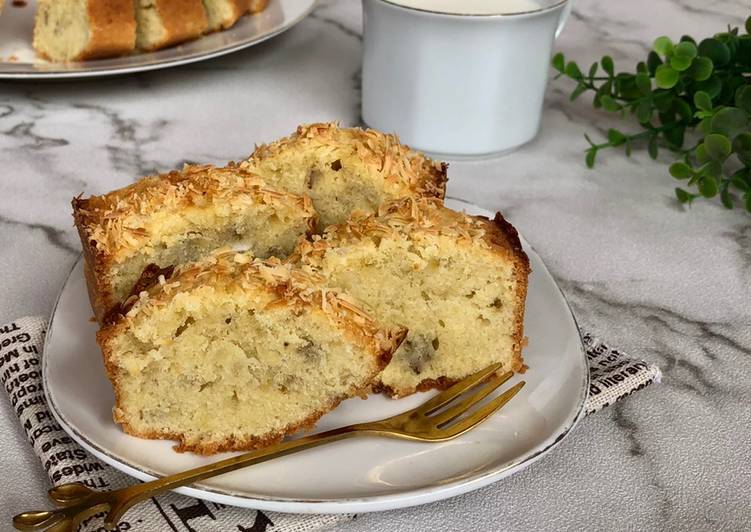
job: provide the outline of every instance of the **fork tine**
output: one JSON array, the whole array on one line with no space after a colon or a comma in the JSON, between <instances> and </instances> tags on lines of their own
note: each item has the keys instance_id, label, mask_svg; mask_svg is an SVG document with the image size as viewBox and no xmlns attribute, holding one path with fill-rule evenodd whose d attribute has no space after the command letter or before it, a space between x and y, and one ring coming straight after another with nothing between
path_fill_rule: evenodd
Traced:
<instances>
[{"instance_id":1,"label":"fork tine","mask_svg":"<svg viewBox=\"0 0 751 532\"><path fill-rule=\"evenodd\" d=\"M508 390L497 397L467 417L452 425L441 429L447 431L450 437L455 437L471 429L482 422L512 399L525 384L525 381L521 381Z\"/></svg>"},{"instance_id":2,"label":"fork tine","mask_svg":"<svg viewBox=\"0 0 751 532\"><path fill-rule=\"evenodd\" d=\"M469 376L456 383L446 390L437 395L416 409L416 412L427 415L431 414L467 390L494 373L502 367L502 363L496 363Z\"/></svg>"},{"instance_id":3,"label":"fork tine","mask_svg":"<svg viewBox=\"0 0 751 532\"><path fill-rule=\"evenodd\" d=\"M457 404L450 407L444 411L430 418L430 421L437 426L450 422L469 410L474 405L481 401L514 375L511 371L495 377L491 380Z\"/></svg>"}]
</instances>

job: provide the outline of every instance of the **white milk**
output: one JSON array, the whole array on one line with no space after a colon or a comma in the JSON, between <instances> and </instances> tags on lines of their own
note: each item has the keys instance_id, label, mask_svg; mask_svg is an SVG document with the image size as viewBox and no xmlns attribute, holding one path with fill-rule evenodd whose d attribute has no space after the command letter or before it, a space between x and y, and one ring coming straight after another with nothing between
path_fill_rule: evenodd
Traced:
<instances>
[{"instance_id":1,"label":"white milk","mask_svg":"<svg viewBox=\"0 0 751 532\"><path fill-rule=\"evenodd\" d=\"M535 11L555 3L551 1L519 0L386 0L391 3L411 8L449 14L480 15L509 14Z\"/></svg>"}]
</instances>

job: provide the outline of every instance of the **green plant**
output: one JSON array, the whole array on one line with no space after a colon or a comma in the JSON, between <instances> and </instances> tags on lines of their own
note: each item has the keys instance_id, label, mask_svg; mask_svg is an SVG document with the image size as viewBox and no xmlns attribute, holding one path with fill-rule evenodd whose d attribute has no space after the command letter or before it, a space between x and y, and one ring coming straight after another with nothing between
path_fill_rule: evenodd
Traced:
<instances>
[{"instance_id":1,"label":"green plant","mask_svg":"<svg viewBox=\"0 0 751 532\"><path fill-rule=\"evenodd\" d=\"M677 44L666 37L656 39L647 59L637 64L634 73L616 72L612 57L605 56L584 74L575 61L568 61L559 53L552 58L552 66L558 73L557 77L566 76L577 83L571 95L572 101L587 91L594 91L593 107L617 113L623 118L629 113L635 117L642 129L635 133L626 133L617 129L608 129L606 142L595 143L585 134L589 147L585 153L586 166L592 168L599 152L603 149L622 146L629 157L635 145L645 146L652 159L657 157L659 148L664 147L683 156L669 167L669 172L675 179L686 180L688 188L694 187L696 193L679 187L675 189L677 200L690 205L698 197L712 198L719 195L723 205L730 209L739 201L751 212L751 16L745 22L745 35L733 28L697 43L691 36L683 36Z\"/></svg>"}]
</instances>

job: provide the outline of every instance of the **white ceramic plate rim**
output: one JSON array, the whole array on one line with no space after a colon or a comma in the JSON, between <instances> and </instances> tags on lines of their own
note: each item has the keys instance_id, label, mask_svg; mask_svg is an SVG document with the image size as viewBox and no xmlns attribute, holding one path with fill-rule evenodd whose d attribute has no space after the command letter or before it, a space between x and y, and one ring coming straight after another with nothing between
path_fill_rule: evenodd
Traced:
<instances>
[{"instance_id":1,"label":"white ceramic plate rim","mask_svg":"<svg viewBox=\"0 0 751 532\"><path fill-rule=\"evenodd\" d=\"M170 58L156 59L146 59L149 54L143 54L144 61L130 65L98 67L94 66L82 68L78 70L52 70L48 71L8 70L0 70L0 80L53 80L94 78L120 75L143 72L185 65L226 55L249 47L267 40L295 26L310 14L317 5L319 0L309 0L309 5L293 18L284 20L280 25L251 37L233 42L214 50L198 52L187 52ZM7 63L3 63L6 68L10 68ZM126 56L130 58L139 56Z\"/></svg>"},{"instance_id":2,"label":"white ceramic plate rim","mask_svg":"<svg viewBox=\"0 0 751 532\"><path fill-rule=\"evenodd\" d=\"M203 486L179 488L173 491L181 494L223 504L269 511L306 514L341 513L359 513L403 508L438 501L479 489L508 476L536 462L559 444L584 416L589 387L589 372L584 370L580 384L578 408L571 412L564 427L541 442L535 452L522 454L519 459L477 474L438 486L432 486L375 496L329 499L270 497L257 494L249 494ZM147 481L153 480L162 475L150 469L143 467L119 456L91 441L71 424L59 410L48 384L47 357L42 356L42 365L44 392L49 407L55 418L71 437L85 449L104 462L140 480ZM80 255L68 274L51 313L43 352L48 352L47 347L53 338L55 313L68 280L82 259ZM586 354L575 317L565 297L556 283L559 297L564 302L580 340L578 344L582 359L583 368L587 368ZM473 204L456 198L447 198L464 204L474 212L492 217L492 213ZM525 253L534 254L544 268L546 274L550 275L539 256L520 234Z\"/></svg>"}]
</instances>

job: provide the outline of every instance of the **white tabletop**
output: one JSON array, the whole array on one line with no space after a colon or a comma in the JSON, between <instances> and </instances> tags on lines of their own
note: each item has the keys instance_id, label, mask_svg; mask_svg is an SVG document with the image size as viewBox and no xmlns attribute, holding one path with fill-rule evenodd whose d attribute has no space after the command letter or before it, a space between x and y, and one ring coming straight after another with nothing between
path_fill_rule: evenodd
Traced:
<instances>
[{"instance_id":1,"label":"white tabletop","mask_svg":"<svg viewBox=\"0 0 751 532\"><path fill-rule=\"evenodd\" d=\"M541 254L573 306L581 324L610 343L662 366L665 380L588 419L557 450L522 473L480 491L445 502L400 511L361 515L345 531L385 530L682 529L747 529L751 520L751 216L739 210L727 211L717 201L696 203L688 212L673 200L674 181L666 172L672 156L664 152L656 162L639 150L629 160L620 153L602 153L593 171L583 164L584 132L599 138L614 119L592 108L589 96L569 103L570 81L551 81L540 135L535 141L502 159L451 163L448 194L503 211ZM47 314L79 248L68 206L73 195L105 192L154 171L172 169L187 160L220 163L248 155L254 144L288 134L301 122L338 120L347 125L359 123L361 28L360 3L323 1L314 14L290 32L246 51L217 60L161 72L98 81L0 85L0 324L27 314ZM706 35L740 23L749 12L747 0L577 0L573 15L556 47L586 66L605 52L613 56L617 69L630 69L646 54L655 36ZM0 398L0 457L3 474L0 504L0 529L6 530L11 514L46 505L47 477L26 443L8 401Z\"/></svg>"}]
</instances>

